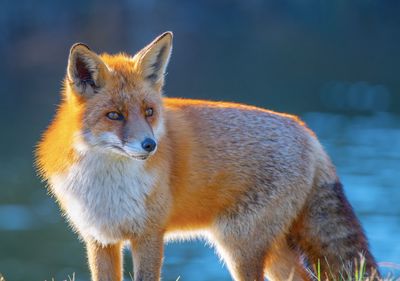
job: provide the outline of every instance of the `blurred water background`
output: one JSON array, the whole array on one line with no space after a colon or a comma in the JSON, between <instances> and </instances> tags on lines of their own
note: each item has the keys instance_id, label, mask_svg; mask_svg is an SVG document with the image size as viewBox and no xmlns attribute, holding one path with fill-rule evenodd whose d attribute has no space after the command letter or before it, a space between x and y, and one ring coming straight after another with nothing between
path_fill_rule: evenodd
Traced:
<instances>
[{"instance_id":1,"label":"blurred water background","mask_svg":"<svg viewBox=\"0 0 400 281\"><path fill-rule=\"evenodd\" d=\"M336 164L347 194L363 224L378 262L394 263L388 268L381 269L399 274L400 252L400 75L400 1L356 0L316 1L285 0L273 1L252 0L188 1L161 0L125 1L17 1L3 0L0 4L0 109L1 115L0 164L0 272L9 280L63 280L75 273L77 280L88 280L89 276L83 247L62 218L55 203L35 174L32 152L37 141L54 114L66 65L69 48L76 41L86 42L95 51L112 53L123 51L133 54L163 31L172 30L175 34L173 56L168 70L166 94L170 96L236 101L300 115L316 133ZM230 280L228 272L204 241L167 244L163 272L165 280L175 280L179 275L183 281ZM126 272L132 271L130 260L127 256Z\"/></svg>"}]
</instances>

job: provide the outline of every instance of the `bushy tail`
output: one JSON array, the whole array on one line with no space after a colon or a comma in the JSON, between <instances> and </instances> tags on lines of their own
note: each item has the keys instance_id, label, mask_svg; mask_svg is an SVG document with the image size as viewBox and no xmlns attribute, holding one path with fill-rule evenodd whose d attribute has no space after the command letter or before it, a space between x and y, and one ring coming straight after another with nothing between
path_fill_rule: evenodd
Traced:
<instances>
[{"instance_id":1,"label":"bushy tail","mask_svg":"<svg viewBox=\"0 0 400 281\"><path fill-rule=\"evenodd\" d=\"M342 186L340 182L335 182L330 184L320 184L315 186L307 202L301 215L291 228L289 240L295 245L299 246L301 251L306 255L308 263L315 268L319 265L322 279L337 280L352 280L354 278L355 270L359 270L360 254L363 255L365 263L365 272L366 276L374 276L379 277L379 273L376 272L377 266L375 261L369 250L367 239L360 224L344 194ZM354 276L348 279L348 275ZM358 260L358 269L356 268L357 264Z\"/></svg>"}]
</instances>

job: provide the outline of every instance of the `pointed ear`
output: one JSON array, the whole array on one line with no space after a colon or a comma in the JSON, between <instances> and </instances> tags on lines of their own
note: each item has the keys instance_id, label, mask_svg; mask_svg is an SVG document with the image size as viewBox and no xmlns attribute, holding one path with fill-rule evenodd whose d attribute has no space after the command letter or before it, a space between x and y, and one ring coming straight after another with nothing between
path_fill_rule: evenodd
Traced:
<instances>
[{"instance_id":1,"label":"pointed ear","mask_svg":"<svg viewBox=\"0 0 400 281\"><path fill-rule=\"evenodd\" d=\"M172 49L173 32L165 32L148 45L135 55L135 59L137 60L137 68L142 76L143 79L147 81L158 90L160 90L164 83L164 77L171 53Z\"/></svg>"},{"instance_id":2,"label":"pointed ear","mask_svg":"<svg viewBox=\"0 0 400 281\"><path fill-rule=\"evenodd\" d=\"M85 97L90 97L96 93L104 86L109 73L107 67L98 55L89 49L87 45L80 43L76 43L71 47L68 61L67 78L78 94L79 94Z\"/></svg>"}]
</instances>

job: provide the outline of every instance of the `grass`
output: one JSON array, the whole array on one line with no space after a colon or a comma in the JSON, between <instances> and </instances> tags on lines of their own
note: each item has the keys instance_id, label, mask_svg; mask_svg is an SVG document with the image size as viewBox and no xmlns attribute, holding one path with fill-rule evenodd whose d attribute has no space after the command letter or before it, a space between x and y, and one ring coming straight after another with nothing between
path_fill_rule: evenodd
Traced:
<instances>
[{"instance_id":1,"label":"grass","mask_svg":"<svg viewBox=\"0 0 400 281\"><path fill-rule=\"evenodd\" d=\"M341 276L338 277L338 278L331 275L331 277L325 277L325 278L321 276L321 270L320 263L317 264L317 268L316 277L314 273L312 276L313 276L315 281L379 281L400 281L400 278L396 278L390 277L375 279L375 275L369 277L365 276L365 266L361 264L360 263L360 268L354 272L354 276L350 275L346 276L347 277ZM75 273L73 273L72 276L68 276L68 279L62 280L65 281L75 281ZM4 277L3 277L0 272L0 281L6 281ZM180 281L180 277L179 276L176 280L176 281ZM133 276L130 274L131 279L133 280ZM52 277L51 281L55 281L54 277L53 279ZM288 281L289 281L293 278L290 277Z\"/></svg>"},{"instance_id":2,"label":"grass","mask_svg":"<svg viewBox=\"0 0 400 281\"><path fill-rule=\"evenodd\" d=\"M355 261L353 266L347 266L343 265L343 269L339 276L335 276L330 269L329 263L328 266L329 273L324 273L325 277L321 271L321 264L320 259L315 267L316 274L311 273L315 280L320 281L400 281L400 278L390 277L381 278L377 277L376 271L369 276L367 276L366 271L365 258L360 254L360 259Z\"/></svg>"},{"instance_id":3,"label":"grass","mask_svg":"<svg viewBox=\"0 0 400 281\"><path fill-rule=\"evenodd\" d=\"M356 260L354 264L354 270L349 270L349 267L343 266L342 273L338 276L334 276L332 272L323 276L323 274L321 271L321 263L319 260L315 268L315 273L311 272L310 273L314 281L400 281L400 277L396 278L397 277L390 277L390 276L383 278L377 278L375 273L372 274L372 276L366 276L366 272L365 259L361 256L359 261ZM70 277L68 274L68 279L62 281L75 281L75 272ZM6 281L2 274L0 272L0 281ZM291 275L287 281L291 281L293 277ZM131 280L133 280L133 277L131 273L129 273ZM175 281L181 281L179 276ZM55 281L53 277L50 281ZM398 266L393 266L394 269ZM329 264L328 268L329 270Z\"/></svg>"}]
</instances>

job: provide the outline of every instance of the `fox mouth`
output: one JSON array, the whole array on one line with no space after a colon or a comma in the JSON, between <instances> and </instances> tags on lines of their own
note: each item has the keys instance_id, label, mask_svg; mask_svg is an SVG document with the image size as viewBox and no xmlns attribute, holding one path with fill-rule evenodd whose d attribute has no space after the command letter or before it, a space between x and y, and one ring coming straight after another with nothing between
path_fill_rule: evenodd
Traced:
<instances>
[{"instance_id":1,"label":"fox mouth","mask_svg":"<svg viewBox=\"0 0 400 281\"><path fill-rule=\"evenodd\" d=\"M130 155L130 157L131 157L138 160L145 160L150 156L148 155Z\"/></svg>"},{"instance_id":2,"label":"fox mouth","mask_svg":"<svg viewBox=\"0 0 400 281\"><path fill-rule=\"evenodd\" d=\"M132 154L127 152L127 151L120 147L115 145L111 146L120 153L127 157L139 160L145 160L151 155L149 154Z\"/></svg>"}]
</instances>

